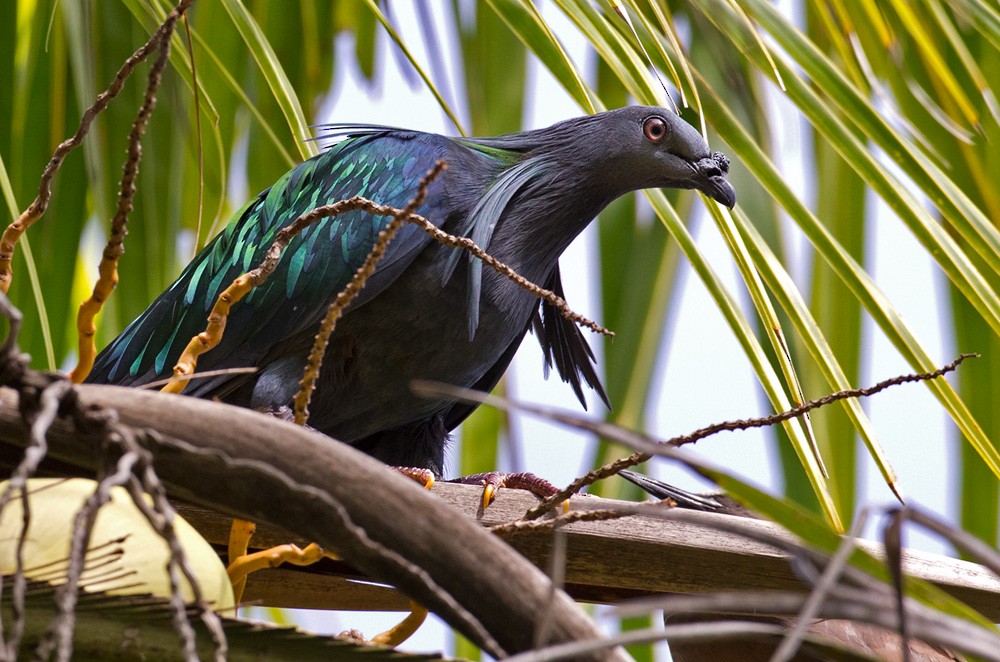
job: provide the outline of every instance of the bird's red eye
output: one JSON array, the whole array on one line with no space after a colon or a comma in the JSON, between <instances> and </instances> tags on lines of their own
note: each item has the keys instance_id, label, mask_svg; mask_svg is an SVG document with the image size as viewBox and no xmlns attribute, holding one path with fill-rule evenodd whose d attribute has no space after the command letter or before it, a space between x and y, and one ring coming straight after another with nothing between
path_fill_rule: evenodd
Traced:
<instances>
[{"instance_id":1,"label":"bird's red eye","mask_svg":"<svg viewBox=\"0 0 1000 662\"><path fill-rule=\"evenodd\" d=\"M668 130L666 123L661 117L650 117L643 122L643 131L646 138L653 143L660 143L666 137Z\"/></svg>"}]
</instances>

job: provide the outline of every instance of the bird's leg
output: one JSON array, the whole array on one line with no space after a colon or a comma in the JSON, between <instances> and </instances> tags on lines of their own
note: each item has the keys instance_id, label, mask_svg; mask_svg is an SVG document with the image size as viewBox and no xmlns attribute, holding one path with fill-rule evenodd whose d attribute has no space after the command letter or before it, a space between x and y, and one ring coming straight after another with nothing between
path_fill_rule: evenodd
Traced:
<instances>
[{"instance_id":1,"label":"bird's leg","mask_svg":"<svg viewBox=\"0 0 1000 662\"><path fill-rule=\"evenodd\" d=\"M260 568L247 569L247 565L249 542L255 531L256 527L255 523L240 519L233 519L228 544L228 565L227 569L234 593L235 603L239 606L246 584L247 576L252 572ZM263 413L285 421L293 421L293 412L289 407L284 406L273 410L258 410Z\"/></svg>"},{"instance_id":2,"label":"bird's leg","mask_svg":"<svg viewBox=\"0 0 1000 662\"><path fill-rule=\"evenodd\" d=\"M524 472L508 473L492 471L452 479L446 482L484 486L482 504L483 508L488 507L495 498L496 492L501 488L522 489L530 492L542 498L546 498L558 492L558 488L548 481L531 473ZM564 504L564 508L569 505Z\"/></svg>"},{"instance_id":3,"label":"bird's leg","mask_svg":"<svg viewBox=\"0 0 1000 662\"><path fill-rule=\"evenodd\" d=\"M250 540L257 526L252 522L234 518L231 528L228 546L228 563L227 572L233 587L236 604L240 603L245 588L248 575L263 568L276 567L286 562L298 565L310 565L325 557L336 558L332 553L325 552L319 545L312 543L303 548L293 544L286 544L277 546L251 554L248 550ZM261 412L279 419L289 421L293 420L293 412L287 405L274 410L261 410Z\"/></svg>"},{"instance_id":4,"label":"bird's leg","mask_svg":"<svg viewBox=\"0 0 1000 662\"><path fill-rule=\"evenodd\" d=\"M492 503L498 490L503 487L526 490L542 498L547 498L559 490L550 482L531 473L525 472L508 473L492 471L457 478L446 481L451 483L477 485L483 485L482 507L486 508ZM434 474L430 470L412 467L394 467L390 468L420 483L427 489L431 489L435 482ZM563 511L568 511L569 502L563 502Z\"/></svg>"}]
</instances>

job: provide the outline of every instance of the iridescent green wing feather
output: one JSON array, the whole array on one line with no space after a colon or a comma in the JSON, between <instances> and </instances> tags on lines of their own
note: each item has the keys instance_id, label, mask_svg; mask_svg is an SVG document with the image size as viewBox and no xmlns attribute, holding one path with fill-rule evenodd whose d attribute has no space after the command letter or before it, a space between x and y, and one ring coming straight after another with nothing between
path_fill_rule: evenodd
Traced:
<instances>
[{"instance_id":1,"label":"iridescent green wing feather","mask_svg":"<svg viewBox=\"0 0 1000 662\"><path fill-rule=\"evenodd\" d=\"M356 127L351 136L290 171L240 211L233 222L188 265L177 280L100 355L87 381L139 385L168 375L188 340L205 328L206 319L219 294L239 275L258 266L279 230L310 209L358 194L388 206L401 207L416 193L419 180L433 164L455 146L448 138L429 134ZM199 370L254 365L271 347L317 323L332 300L360 266L389 219L356 211L319 221L290 242L274 274L232 310L222 342L200 360ZM429 240L426 233L408 224L390 245L378 270L398 275ZM448 214L445 184L438 180L418 212L440 225ZM362 292L365 300L378 294L375 287ZM382 278L379 285L384 288L393 278Z\"/></svg>"}]
</instances>

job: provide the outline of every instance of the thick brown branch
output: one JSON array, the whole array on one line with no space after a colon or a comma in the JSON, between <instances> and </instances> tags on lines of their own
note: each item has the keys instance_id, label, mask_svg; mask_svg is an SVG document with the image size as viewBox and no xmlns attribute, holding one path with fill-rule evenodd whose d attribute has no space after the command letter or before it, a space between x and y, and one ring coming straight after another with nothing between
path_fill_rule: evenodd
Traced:
<instances>
[{"instance_id":1,"label":"thick brown branch","mask_svg":"<svg viewBox=\"0 0 1000 662\"><path fill-rule=\"evenodd\" d=\"M77 387L82 408L114 408L124 425L160 430L162 437L145 439L159 478L172 494L254 521L280 525L337 553L371 576L395 584L483 645L490 644L464 615L460 605L508 652L530 649L534 625L542 619L541 610L550 607L555 642L600 637L583 612L561 592L550 606L547 578L510 548L470 520L463 519L417 485L361 453L317 433L251 411L193 398L167 398L159 393L117 387L84 385ZM97 440L61 420L48 431L49 457L93 471ZM0 439L24 445L27 433L20 419L15 393L6 389L0 391ZM376 553L374 549L406 550L407 564L400 563L398 557Z\"/></svg>"}]
</instances>

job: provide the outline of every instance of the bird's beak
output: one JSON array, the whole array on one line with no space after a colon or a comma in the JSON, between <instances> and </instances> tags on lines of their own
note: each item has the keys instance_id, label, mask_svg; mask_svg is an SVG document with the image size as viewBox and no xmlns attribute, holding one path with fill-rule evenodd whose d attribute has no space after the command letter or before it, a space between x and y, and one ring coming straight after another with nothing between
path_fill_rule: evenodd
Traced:
<instances>
[{"instance_id":1,"label":"bird's beak","mask_svg":"<svg viewBox=\"0 0 1000 662\"><path fill-rule=\"evenodd\" d=\"M695 187L720 203L731 209L735 206L736 198L736 193L733 187L726 178L729 168L729 161L721 152L716 152L711 155L701 159L694 164L696 175Z\"/></svg>"}]
</instances>

